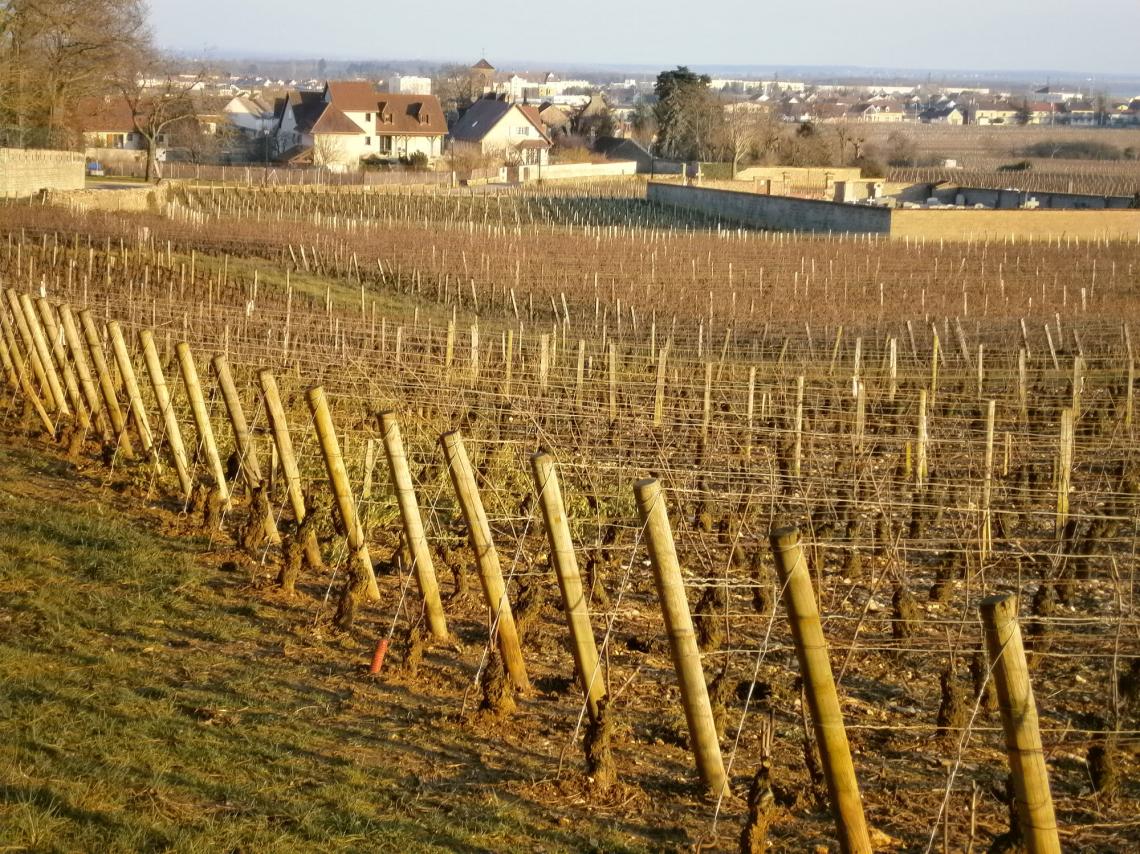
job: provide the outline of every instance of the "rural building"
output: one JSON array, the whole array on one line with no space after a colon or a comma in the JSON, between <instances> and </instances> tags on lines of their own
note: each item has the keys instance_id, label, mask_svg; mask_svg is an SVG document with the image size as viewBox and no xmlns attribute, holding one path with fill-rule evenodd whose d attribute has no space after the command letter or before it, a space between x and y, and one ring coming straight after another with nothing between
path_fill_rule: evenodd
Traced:
<instances>
[{"instance_id":1,"label":"rural building","mask_svg":"<svg viewBox=\"0 0 1140 854\"><path fill-rule=\"evenodd\" d=\"M603 136L595 140L593 150L610 160L617 161L632 161L636 163L638 174L680 174L684 168L684 164L655 157L652 153L633 139L609 136Z\"/></svg>"},{"instance_id":2,"label":"rural building","mask_svg":"<svg viewBox=\"0 0 1140 854\"><path fill-rule=\"evenodd\" d=\"M254 97L248 96L235 96L223 107L222 112L231 124L247 135L254 136L263 136L271 132L274 126L274 114L273 107Z\"/></svg>"},{"instance_id":3,"label":"rural building","mask_svg":"<svg viewBox=\"0 0 1140 854\"><path fill-rule=\"evenodd\" d=\"M549 160L550 139L536 108L529 105L509 102L504 96L489 94L479 99L466 110L451 131L452 146L457 151L475 151L485 157L499 159L504 163L527 165L546 165Z\"/></svg>"},{"instance_id":4,"label":"rural building","mask_svg":"<svg viewBox=\"0 0 1140 854\"><path fill-rule=\"evenodd\" d=\"M1018 118L1018 110L1013 106L1004 102L987 102L968 107L966 111L966 123L971 125L988 126L1010 125L1017 124Z\"/></svg>"},{"instance_id":5,"label":"rural building","mask_svg":"<svg viewBox=\"0 0 1140 854\"><path fill-rule=\"evenodd\" d=\"M278 147L294 162L302 152L296 149L310 149L312 163L342 169L358 169L361 159L374 158L393 160L421 153L431 161L441 155L447 125L437 97L430 95L415 95L378 92L371 83L360 81L327 82L322 91L293 92L276 107Z\"/></svg>"},{"instance_id":6,"label":"rural building","mask_svg":"<svg viewBox=\"0 0 1140 854\"><path fill-rule=\"evenodd\" d=\"M431 95L432 80L427 77L396 74L388 78L387 85L389 94Z\"/></svg>"},{"instance_id":7,"label":"rural building","mask_svg":"<svg viewBox=\"0 0 1140 854\"><path fill-rule=\"evenodd\" d=\"M538 107L538 114L551 136L568 133L571 128L571 117L560 107L549 102L545 102Z\"/></svg>"},{"instance_id":8,"label":"rural building","mask_svg":"<svg viewBox=\"0 0 1140 854\"><path fill-rule=\"evenodd\" d=\"M955 105L951 104L928 108L919 114L920 121L925 124L939 124L956 126L964 124L965 119L962 110Z\"/></svg>"},{"instance_id":9,"label":"rural building","mask_svg":"<svg viewBox=\"0 0 1140 854\"><path fill-rule=\"evenodd\" d=\"M88 149L110 149L128 151L141 151L146 149L145 139L135 130L131 107L122 96L107 96L81 99L75 110L75 129L81 133L84 147ZM158 142L163 145L166 139L160 135Z\"/></svg>"}]
</instances>

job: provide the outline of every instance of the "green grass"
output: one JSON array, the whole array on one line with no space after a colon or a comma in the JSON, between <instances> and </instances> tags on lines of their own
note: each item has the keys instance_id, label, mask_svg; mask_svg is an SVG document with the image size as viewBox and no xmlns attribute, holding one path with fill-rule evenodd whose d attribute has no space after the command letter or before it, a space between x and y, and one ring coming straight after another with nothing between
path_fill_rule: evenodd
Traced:
<instances>
[{"instance_id":1,"label":"green grass","mask_svg":"<svg viewBox=\"0 0 1140 854\"><path fill-rule=\"evenodd\" d=\"M569 823L547 804L525 799L510 787L512 759L495 756L493 735L476 735L406 689L364 679L357 671L357 649L315 638L307 606L261 598L241 573L222 572L195 534L167 540L151 530L158 523L121 514L125 501L109 490L75 489L64 463L40 463L28 452L0 445L0 735L0 851L367 851L630 850L630 837L588 818Z\"/></svg>"}]
</instances>

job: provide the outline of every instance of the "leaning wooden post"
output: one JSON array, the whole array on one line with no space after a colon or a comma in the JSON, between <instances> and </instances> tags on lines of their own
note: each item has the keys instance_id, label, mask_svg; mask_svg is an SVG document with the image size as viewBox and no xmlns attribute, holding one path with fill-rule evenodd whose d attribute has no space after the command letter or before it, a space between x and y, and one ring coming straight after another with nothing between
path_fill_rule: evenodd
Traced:
<instances>
[{"instance_id":1,"label":"leaning wooden post","mask_svg":"<svg viewBox=\"0 0 1140 854\"><path fill-rule=\"evenodd\" d=\"M275 378L269 369L264 369L258 374L274 443L285 479L286 490L298 527L304 520L307 514L299 470L284 410ZM323 567L323 560L314 531L310 533L304 544L307 560L312 568Z\"/></svg>"},{"instance_id":2,"label":"leaning wooden post","mask_svg":"<svg viewBox=\"0 0 1140 854\"><path fill-rule=\"evenodd\" d=\"M124 385L127 392L131 415L144 450L147 455L157 457L154 446L153 436L140 392L128 349L117 321L111 321L106 325L111 338L114 356Z\"/></svg>"},{"instance_id":3,"label":"leaning wooden post","mask_svg":"<svg viewBox=\"0 0 1140 854\"><path fill-rule=\"evenodd\" d=\"M22 346L21 351L24 363L30 370L29 383L34 375L35 384L40 390L36 399L42 399L42 404L48 409L53 411L57 409L45 371L37 352L31 331L23 314L19 298L14 290L8 289L5 293L11 313L11 328L13 339Z\"/></svg>"},{"instance_id":4,"label":"leaning wooden post","mask_svg":"<svg viewBox=\"0 0 1140 854\"><path fill-rule=\"evenodd\" d=\"M568 621L574 659L581 685L586 696L590 718L596 722L598 718L598 704L606 693L599 665L599 659L564 505L553 459L548 453L538 453L531 457L532 474L542 510L551 550L551 555Z\"/></svg>"},{"instance_id":5,"label":"leaning wooden post","mask_svg":"<svg viewBox=\"0 0 1140 854\"><path fill-rule=\"evenodd\" d=\"M98 330L90 310L86 309L80 311L79 316L88 350L95 370L104 404L110 420L113 434L119 450L127 460L133 459L135 455L126 427L126 420L119 403L116 390L107 365Z\"/></svg>"},{"instance_id":6,"label":"leaning wooden post","mask_svg":"<svg viewBox=\"0 0 1140 854\"><path fill-rule=\"evenodd\" d=\"M1135 362L1131 357L1129 360L1126 381L1126 394L1124 418L1124 427L1127 432L1131 433L1133 419L1134 399L1135 373Z\"/></svg>"},{"instance_id":7,"label":"leaning wooden post","mask_svg":"<svg viewBox=\"0 0 1140 854\"><path fill-rule=\"evenodd\" d=\"M261 483L262 475L255 447L252 441L240 398L226 359L223 354L214 355L211 363L215 373L234 435L235 447L239 457L239 467L247 488L251 491Z\"/></svg>"},{"instance_id":8,"label":"leaning wooden post","mask_svg":"<svg viewBox=\"0 0 1140 854\"><path fill-rule=\"evenodd\" d=\"M529 690L529 681L513 616L502 575L499 558L491 536L491 531L476 483L474 473L461 436L456 430L442 435L440 439L455 492L468 530L470 543L479 571L480 580L491 615L492 626L497 625L498 644L505 666L517 688L521 691Z\"/></svg>"},{"instance_id":9,"label":"leaning wooden post","mask_svg":"<svg viewBox=\"0 0 1140 854\"><path fill-rule=\"evenodd\" d=\"M381 598L363 529L357 515L347 472L323 388L318 386L308 390L307 398L320 444L335 502L343 524L352 558L357 561L362 578L366 586L366 597L373 602Z\"/></svg>"},{"instance_id":10,"label":"leaning wooden post","mask_svg":"<svg viewBox=\"0 0 1140 854\"><path fill-rule=\"evenodd\" d=\"M16 340L14 331L1 307L0 310L0 326L17 381L28 402L36 412L49 436L54 438L56 434L56 428L32 382L29 375L30 370Z\"/></svg>"},{"instance_id":11,"label":"leaning wooden post","mask_svg":"<svg viewBox=\"0 0 1140 854\"><path fill-rule=\"evenodd\" d=\"M717 798L726 792L728 784L683 581L663 495L657 479L647 479L635 483L634 490L640 519L644 528L673 663L680 684L681 698L699 773L708 790Z\"/></svg>"},{"instance_id":12,"label":"leaning wooden post","mask_svg":"<svg viewBox=\"0 0 1140 854\"><path fill-rule=\"evenodd\" d=\"M85 401L92 418L104 441L110 441L112 437L111 429L108 423L103 403L84 352L84 347L70 305L65 303L58 307L59 316L64 335Z\"/></svg>"},{"instance_id":13,"label":"leaning wooden post","mask_svg":"<svg viewBox=\"0 0 1140 854\"><path fill-rule=\"evenodd\" d=\"M31 345L42 368L50 396L54 401L54 407L62 416L70 416L71 412L44 336L43 331L29 296L21 293L17 299L23 317L17 320L22 320L29 330Z\"/></svg>"},{"instance_id":14,"label":"leaning wooden post","mask_svg":"<svg viewBox=\"0 0 1140 854\"><path fill-rule=\"evenodd\" d=\"M50 345L51 352L59 372L63 378L63 383L69 403L83 431L91 430L92 422L84 402L75 373L67 356L65 342L62 337L51 306L46 299L41 297L34 302Z\"/></svg>"},{"instance_id":15,"label":"leaning wooden post","mask_svg":"<svg viewBox=\"0 0 1140 854\"><path fill-rule=\"evenodd\" d=\"M831 669L815 596L797 528L786 527L772 531L770 540L792 632L808 704L811 711L825 777L832 803L841 851L870 854L871 848L859 790Z\"/></svg>"},{"instance_id":16,"label":"leaning wooden post","mask_svg":"<svg viewBox=\"0 0 1140 854\"><path fill-rule=\"evenodd\" d=\"M207 407L204 400L194 359L188 343L180 342L176 347L180 370L187 393L200 442L203 448L210 471L223 506L229 509L230 493L218 451Z\"/></svg>"},{"instance_id":17,"label":"leaning wooden post","mask_svg":"<svg viewBox=\"0 0 1140 854\"><path fill-rule=\"evenodd\" d=\"M1022 840L1030 854L1060 854L1061 849L1038 724L1038 717L1017 616L1018 601L1015 594L1007 592L991 596L981 601L980 608L989 658L993 663L993 677L997 693L1014 790L1015 801Z\"/></svg>"},{"instance_id":18,"label":"leaning wooden post","mask_svg":"<svg viewBox=\"0 0 1140 854\"><path fill-rule=\"evenodd\" d=\"M171 398L152 333L149 329L142 329L139 333L151 386L165 425L166 440L169 446L184 499L189 500L193 490L193 483L180 427L173 407Z\"/></svg>"},{"instance_id":19,"label":"leaning wooden post","mask_svg":"<svg viewBox=\"0 0 1140 854\"><path fill-rule=\"evenodd\" d=\"M389 411L379 414L379 423L403 524L405 539L413 561L418 585L424 602L427 619L432 635L439 640L446 640L449 635L430 549L426 537L400 430L395 414Z\"/></svg>"}]
</instances>

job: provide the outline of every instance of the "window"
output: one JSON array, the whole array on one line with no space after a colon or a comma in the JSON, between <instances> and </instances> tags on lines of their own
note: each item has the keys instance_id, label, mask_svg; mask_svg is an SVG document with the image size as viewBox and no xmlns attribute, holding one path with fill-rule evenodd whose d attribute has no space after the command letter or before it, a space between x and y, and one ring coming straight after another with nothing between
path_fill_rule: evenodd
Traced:
<instances>
[{"instance_id":1,"label":"window","mask_svg":"<svg viewBox=\"0 0 1140 854\"><path fill-rule=\"evenodd\" d=\"M369 123L372 119L372 114L369 112L365 114L365 121Z\"/></svg>"},{"instance_id":2,"label":"window","mask_svg":"<svg viewBox=\"0 0 1140 854\"><path fill-rule=\"evenodd\" d=\"M371 137L369 136L365 136L364 143L365 146L367 147L371 146Z\"/></svg>"},{"instance_id":3,"label":"window","mask_svg":"<svg viewBox=\"0 0 1140 854\"><path fill-rule=\"evenodd\" d=\"M526 136L529 134L529 126L519 126L514 128L515 135Z\"/></svg>"}]
</instances>

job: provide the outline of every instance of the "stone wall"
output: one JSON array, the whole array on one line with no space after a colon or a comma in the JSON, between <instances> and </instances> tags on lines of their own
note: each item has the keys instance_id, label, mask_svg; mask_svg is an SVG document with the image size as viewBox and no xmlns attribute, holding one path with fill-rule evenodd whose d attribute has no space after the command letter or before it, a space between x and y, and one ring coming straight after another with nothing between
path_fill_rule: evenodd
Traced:
<instances>
[{"instance_id":1,"label":"stone wall","mask_svg":"<svg viewBox=\"0 0 1140 854\"><path fill-rule=\"evenodd\" d=\"M1071 237L1083 239L1140 240L1140 210L1099 209L1089 210L1050 208L1015 210L889 208L837 203L650 182L647 189L648 201L701 212L723 220L761 228L786 231L889 234L894 239L914 238L956 240L1006 239L1010 237L1027 240L1060 239Z\"/></svg>"},{"instance_id":2,"label":"stone wall","mask_svg":"<svg viewBox=\"0 0 1140 854\"><path fill-rule=\"evenodd\" d=\"M646 195L650 202L703 212L726 221L773 230L815 232L850 232L886 234L890 232L892 211L882 208L732 191L680 186L673 184L650 182Z\"/></svg>"},{"instance_id":3,"label":"stone wall","mask_svg":"<svg viewBox=\"0 0 1140 854\"><path fill-rule=\"evenodd\" d=\"M0 198L17 198L35 195L43 190L69 190L82 189L84 185L85 158L82 153L64 151L0 148Z\"/></svg>"}]
</instances>

